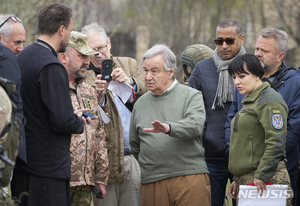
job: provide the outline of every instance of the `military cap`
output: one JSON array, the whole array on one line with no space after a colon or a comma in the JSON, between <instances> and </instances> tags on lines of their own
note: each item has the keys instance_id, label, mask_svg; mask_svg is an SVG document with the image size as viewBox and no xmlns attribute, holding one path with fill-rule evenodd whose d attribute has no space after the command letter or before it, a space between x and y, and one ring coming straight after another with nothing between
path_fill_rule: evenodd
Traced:
<instances>
[{"instance_id":1,"label":"military cap","mask_svg":"<svg viewBox=\"0 0 300 206\"><path fill-rule=\"evenodd\" d=\"M86 35L76 31L72 31L71 34L68 44L68 47L72 47L73 48L79 52L84 55L94 55L99 53L89 47L88 42L88 37Z\"/></svg>"},{"instance_id":2,"label":"military cap","mask_svg":"<svg viewBox=\"0 0 300 206\"><path fill-rule=\"evenodd\" d=\"M209 47L202 44L195 44L193 45L187 46L182 53L180 57L180 59L183 65L188 65L193 69L198 62L207 58L211 57L213 54L213 50Z\"/></svg>"}]
</instances>

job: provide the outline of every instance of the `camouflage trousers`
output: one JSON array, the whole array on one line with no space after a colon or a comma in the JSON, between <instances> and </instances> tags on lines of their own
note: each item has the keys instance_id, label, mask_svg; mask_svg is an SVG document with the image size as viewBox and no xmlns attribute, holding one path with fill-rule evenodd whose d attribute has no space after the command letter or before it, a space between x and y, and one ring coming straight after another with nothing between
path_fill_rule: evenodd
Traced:
<instances>
[{"instance_id":1,"label":"camouflage trousers","mask_svg":"<svg viewBox=\"0 0 300 206\"><path fill-rule=\"evenodd\" d=\"M278 164L277 170L276 171L269 181L270 181L274 184L279 184L286 185L288 186L287 190L288 196L286 206L292 206L293 191L291 187L289 175L285 165L284 161L280 161ZM239 191L239 185L246 185L249 183L254 181L254 172L244 175L234 176L234 179L236 183L238 192L237 195L238 197ZM238 198L237 200L237 206L238 204Z\"/></svg>"},{"instance_id":2,"label":"camouflage trousers","mask_svg":"<svg viewBox=\"0 0 300 206\"><path fill-rule=\"evenodd\" d=\"M92 197L92 187L94 187L89 185L85 185L83 186L78 186L72 187L70 188L71 206L89 206L91 205Z\"/></svg>"}]
</instances>

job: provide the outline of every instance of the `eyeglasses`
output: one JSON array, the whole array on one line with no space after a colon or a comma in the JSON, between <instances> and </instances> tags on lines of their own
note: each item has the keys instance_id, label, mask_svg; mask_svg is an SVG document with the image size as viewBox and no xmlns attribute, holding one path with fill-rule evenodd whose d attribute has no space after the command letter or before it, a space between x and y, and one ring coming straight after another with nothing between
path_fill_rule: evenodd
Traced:
<instances>
[{"instance_id":1,"label":"eyeglasses","mask_svg":"<svg viewBox=\"0 0 300 206\"><path fill-rule=\"evenodd\" d=\"M106 45L104 46L98 46L100 47L93 49L96 51L100 53L103 53L107 51L108 41L107 39L106 41Z\"/></svg>"},{"instance_id":2,"label":"eyeglasses","mask_svg":"<svg viewBox=\"0 0 300 206\"><path fill-rule=\"evenodd\" d=\"M0 28L10 19L14 21L15 22L20 21L18 22L22 23L21 19L16 16L9 16L0 26Z\"/></svg>"},{"instance_id":3,"label":"eyeglasses","mask_svg":"<svg viewBox=\"0 0 300 206\"><path fill-rule=\"evenodd\" d=\"M216 38L218 39L214 39L216 45L223 45L224 40L225 41L227 45L233 45L235 41L235 38L225 38L227 39L220 38Z\"/></svg>"}]
</instances>

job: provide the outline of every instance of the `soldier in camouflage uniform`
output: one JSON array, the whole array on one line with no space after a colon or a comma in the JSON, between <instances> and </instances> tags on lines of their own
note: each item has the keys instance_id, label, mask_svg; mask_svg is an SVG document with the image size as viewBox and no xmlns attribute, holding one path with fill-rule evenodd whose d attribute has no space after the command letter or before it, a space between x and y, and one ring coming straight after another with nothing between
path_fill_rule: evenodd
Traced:
<instances>
[{"instance_id":1,"label":"soldier in camouflage uniform","mask_svg":"<svg viewBox=\"0 0 300 206\"><path fill-rule=\"evenodd\" d=\"M86 69L89 64L88 55L94 55L98 53L88 46L86 35L82 34L78 32L72 31L66 52L60 53L58 58L68 71L69 78L70 94L73 106L74 109L81 108L88 108L90 109L89 113L93 115L95 118L91 120L91 124L86 124L83 134L73 134L72 136L70 148L71 156L71 178L70 182L71 190L71 205L90 206L92 199L92 187L95 186L100 189L104 197L106 192L105 187L106 187L109 174L108 167L108 159L105 141L106 136L98 107L98 101L95 89L82 81L85 76Z\"/></svg>"},{"instance_id":2,"label":"soldier in camouflage uniform","mask_svg":"<svg viewBox=\"0 0 300 206\"><path fill-rule=\"evenodd\" d=\"M3 130L10 121L11 118L12 108L11 102L6 92L0 84L0 132L1 134ZM4 199L3 188L1 185L0 187L0 206L4 205L5 197ZM0 164L4 166L4 164L1 160L0 162L1 162ZM5 139L5 135L4 137L1 137L1 139ZM2 176L2 174L0 174L1 178Z\"/></svg>"},{"instance_id":3,"label":"soldier in camouflage uniform","mask_svg":"<svg viewBox=\"0 0 300 206\"><path fill-rule=\"evenodd\" d=\"M1 148L0 155L1 155L0 162L0 206L13 206L17 205L15 197L11 198L8 194L8 190L7 187L10 183L11 177L13 170L13 166L18 153L19 139L20 130L19 132L20 121L16 118L16 106L10 99L9 95L11 92L15 92L16 88L15 84L11 81L4 78L0 77L0 144Z\"/></svg>"},{"instance_id":4,"label":"soldier in camouflage uniform","mask_svg":"<svg viewBox=\"0 0 300 206\"><path fill-rule=\"evenodd\" d=\"M6 92L3 88L4 87L0 86L0 120L0 134L4 128L10 121L12 109L11 102Z\"/></svg>"},{"instance_id":5,"label":"soldier in camouflage uniform","mask_svg":"<svg viewBox=\"0 0 300 206\"><path fill-rule=\"evenodd\" d=\"M199 61L206 59L212 56L213 54L213 50L209 47L205 45L201 44L193 44L195 45L190 45L185 48L180 57L180 59L182 63L182 68L184 72L184 85L187 85L189 80L189 78L194 68Z\"/></svg>"}]
</instances>

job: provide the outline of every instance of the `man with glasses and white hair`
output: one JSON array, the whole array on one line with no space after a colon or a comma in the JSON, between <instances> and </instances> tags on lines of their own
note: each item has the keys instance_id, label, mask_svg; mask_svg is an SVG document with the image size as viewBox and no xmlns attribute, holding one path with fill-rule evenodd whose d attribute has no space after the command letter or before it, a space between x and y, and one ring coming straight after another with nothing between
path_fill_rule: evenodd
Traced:
<instances>
[{"instance_id":1,"label":"man with glasses and white hair","mask_svg":"<svg viewBox=\"0 0 300 206\"><path fill-rule=\"evenodd\" d=\"M20 18L12 14L0 14L0 42L13 51L14 54L17 55L23 50L23 44L25 41L25 29Z\"/></svg>"},{"instance_id":2,"label":"man with glasses and white hair","mask_svg":"<svg viewBox=\"0 0 300 206\"><path fill-rule=\"evenodd\" d=\"M87 74L86 82L95 87L98 93L98 97L99 103L103 110L107 113L110 118L110 122L104 125L104 129L108 138L106 138L108 151L110 175L108 181L106 197L100 200L94 197L94 206L125 206L129 205L134 206L140 206L140 194L139 190L140 184L140 171L139 164L132 155L131 149L129 143L129 127L133 102L124 102L115 94L111 91L107 89L110 82L101 79L101 64L103 59L113 59L113 68L111 73L112 79L120 83L125 82L133 87L136 97L141 96L146 90L143 78L142 72L139 68L136 60L128 57L113 57L110 52L112 45L103 27L96 23L92 23L82 28L81 32L88 36L88 43L91 48L100 53L89 57L91 62Z\"/></svg>"},{"instance_id":3,"label":"man with glasses and white hair","mask_svg":"<svg viewBox=\"0 0 300 206\"><path fill-rule=\"evenodd\" d=\"M205 151L205 157L209 172L209 176L211 184L211 206L223 206L226 185L231 174L228 171L228 154L226 153L225 128L226 119L232 100L235 86L232 78L228 72L228 66L235 57L246 53L245 49L242 45L244 41L244 37L242 27L238 21L231 19L225 19L217 26L215 39L216 49L215 49L212 57L199 62L195 67L190 77L188 85L202 92L205 105L207 118L203 134L203 140Z\"/></svg>"}]
</instances>

